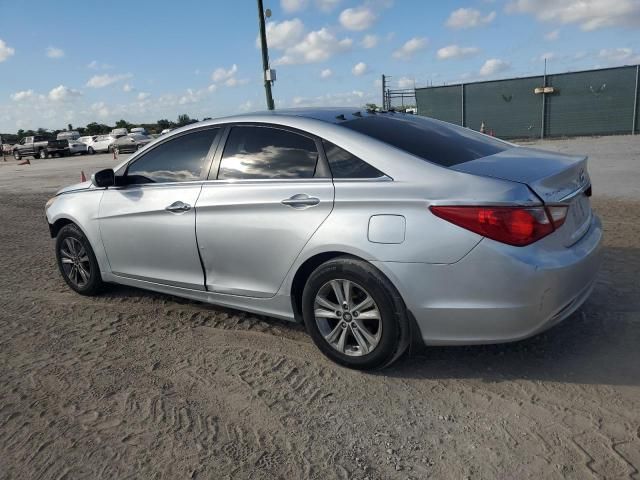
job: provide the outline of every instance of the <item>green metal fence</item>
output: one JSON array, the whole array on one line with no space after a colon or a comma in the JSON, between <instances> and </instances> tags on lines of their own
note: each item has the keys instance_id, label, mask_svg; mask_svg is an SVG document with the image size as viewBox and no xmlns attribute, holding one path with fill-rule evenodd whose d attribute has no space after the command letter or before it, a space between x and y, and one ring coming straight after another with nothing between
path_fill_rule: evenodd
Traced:
<instances>
[{"instance_id":1,"label":"green metal fence","mask_svg":"<svg viewBox=\"0 0 640 480\"><path fill-rule=\"evenodd\" d=\"M639 133L639 65L613 68L461 84L416 89L416 102L419 115L423 115L462 125L478 131L484 123L485 130L503 138L537 138L567 136L620 134Z\"/></svg>"}]
</instances>

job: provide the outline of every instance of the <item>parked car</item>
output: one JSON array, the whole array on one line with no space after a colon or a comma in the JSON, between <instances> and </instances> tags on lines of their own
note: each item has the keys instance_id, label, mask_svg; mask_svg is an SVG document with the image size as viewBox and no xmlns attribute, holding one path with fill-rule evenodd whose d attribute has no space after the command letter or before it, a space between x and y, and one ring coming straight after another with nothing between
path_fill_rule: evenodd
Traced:
<instances>
[{"instance_id":1,"label":"parked car","mask_svg":"<svg viewBox=\"0 0 640 480\"><path fill-rule=\"evenodd\" d=\"M128 132L126 128L116 128L111 131L110 135L116 138L117 138L128 135L129 132Z\"/></svg>"},{"instance_id":2,"label":"parked car","mask_svg":"<svg viewBox=\"0 0 640 480\"><path fill-rule=\"evenodd\" d=\"M314 342L324 354L340 364L359 369L384 367L399 358L413 340L439 345L507 342L529 337L560 322L581 306L591 292L600 261L601 223L590 207L591 186L586 157L566 155L517 146L458 126L410 114L356 112L344 108L266 112L212 120L178 129L135 154L114 169L100 170L87 182L65 188L47 202L46 213L61 273L70 288L83 295L97 294L104 282L114 282L304 323Z\"/></svg>"},{"instance_id":3,"label":"parked car","mask_svg":"<svg viewBox=\"0 0 640 480\"><path fill-rule=\"evenodd\" d=\"M88 146L84 143L79 140L68 139L67 141L69 146L69 150L71 155L77 154L81 154L83 155L88 153Z\"/></svg>"},{"instance_id":4,"label":"parked car","mask_svg":"<svg viewBox=\"0 0 640 480\"><path fill-rule=\"evenodd\" d=\"M169 128L166 129L163 129L160 133L160 135L164 135L167 134L173 130Z\"/></svg>"},{"instance_id":5,"label":"parked car","mask_svg":"<svg viewBox=\"0 0 640 480\"><path fill-rule=\"evenodd\" d=\"M130 130L130 134L138 134L147 136L148 134L148 133L145 128L141 127L135 127L131 129Z\"/></svg>"},{"instance_id":6,"label":"parked car","mask_svg":"<svg viewBox=\"0 0 640 480\"><path fill-rule=\"evenodd\" d=\"M111 152L115 139L116 138L110 135L97 135L93 136L89 136L81 137L79 140L87 145L87 151L90 155L96 152Z\"/></svg>"},{"instance_id":7,"label":"parked car","mask_svg":"<svg viewBox=\"0 0 640 480\"><path fill-rule=\"evenodd\" d=\"M144 135L134 134L129 134L129 135L120 137L115 140L113 147L119 153L131 153L142 148L153 140L153 138Z\"/></svg>"},{"instance_id":8,"label":"parked car","mask_svg":"<svg viewBox=\"0 0 640 480\"><path fill-rule=\"evenodd\" d=\"M19 143L14 146L12 153L15 159L18 160L23 157L32 156L35 158L41 158L43 159L52 156L66 156L70 154L69 145L67 140L53 140L46 137L37 135L35 136L24 137Z\"/></svg>"},{"instance_id":9,"label":"parked car","mask_svg":"<svg viewBox=\"0 0 640 480\"><path fill-rule=\"evenodd\" d=\"M80 136L79 132L75 131L64 131L57 134L57 139L60 140L77 140L81 137Z\"/></svg>"}]
</instances>

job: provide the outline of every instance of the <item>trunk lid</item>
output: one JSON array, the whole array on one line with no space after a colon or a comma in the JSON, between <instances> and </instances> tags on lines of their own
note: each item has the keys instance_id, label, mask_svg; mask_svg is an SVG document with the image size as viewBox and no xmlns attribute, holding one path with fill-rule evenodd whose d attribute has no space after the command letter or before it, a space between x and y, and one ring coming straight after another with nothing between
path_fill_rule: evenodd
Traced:
<instances>
[{"instance_id":1,"label":"trunk lid","mask_svg":"<svg viewBox=\"0 0 640 480\"><path fill-rule=\"evenodd\" d=\"M587 170L587 157L569 155L524 147L515 147L499 153L453 166L453 170L471 174L492 177L525 184L547 204L565 204L569 206L565 223L558 231L564 236L564 245L569 246L576 242L586 233L591 222L591 209L588 196L590 184L590 180Z\"/></svg>"}]
</instances>

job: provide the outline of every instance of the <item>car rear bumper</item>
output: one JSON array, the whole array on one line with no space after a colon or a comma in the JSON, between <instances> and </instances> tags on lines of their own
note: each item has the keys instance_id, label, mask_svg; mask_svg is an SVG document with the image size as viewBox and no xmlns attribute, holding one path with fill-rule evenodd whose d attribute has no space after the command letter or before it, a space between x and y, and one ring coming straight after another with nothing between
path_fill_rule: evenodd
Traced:
<instances>
[{"instance_id":1,"label":"car rear bumper","mask_svg":"<svg viewBox=\"0 0 640 480\"><path fill-rule=\"evenodd\" d=\"M498 343L519 340L536 334L558 323L570 315L587 299L593 288L600 263L600 251L602 232L600 220L594 214L589 230L577 243L568 248L522 248L506 246L490 240L483 240L466 256L454 264L441 264L372 262L393 281L416 320L425 344L437 345Z\"/></svg>"}]
</instances>

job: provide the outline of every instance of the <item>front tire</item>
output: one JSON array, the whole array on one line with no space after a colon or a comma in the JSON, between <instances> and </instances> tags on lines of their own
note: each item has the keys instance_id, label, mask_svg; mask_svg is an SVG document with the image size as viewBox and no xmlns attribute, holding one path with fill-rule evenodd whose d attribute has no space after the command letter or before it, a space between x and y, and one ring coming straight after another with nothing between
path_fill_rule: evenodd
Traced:
<instances>
[{"instance_id":1,"label":"front tire","mask_svg":"<svg viewBox=\"0 0 640 480\"><path fill-rule=\"evenodd\" d=\"M98 264L90 243L79 227L74 224L68 224L61 229L56 238L56 256L59 269L65 281L71 289L82 295L91 296L97 294L101 289L103 285Z\"/></svg>"},{"instance_id":2,"label":"front tire","mask_svg":"<svg viewBox=\"0 0 640 480\"><path fill-rule=\"evenodd\" d=\"M308 279L303 292L302 300L303 316L306 327L314 342L323 353L333 361L349 368L364 370L382 368L390 365L406 351L410 338L409 321L404 303L394 286L381 272L367 262L350 257L338 257L319 266Z\"/></svg>"},{"instance_id":3,"label":"front tire","mask_svg":"<svg viewBox=\"0 0 640 480\"><path fill-rule=\"evenodd\" d=\"M93 155L95 152L93 148L92 147L88 147L87 152L89 155Z\"/></svg>"},{"instance_id":4,"label":"front tire","mask_svg":"<svg viewBox=\"0 0 640 480\"><path fill-rule=\"evenodd\" d=\"M47 159L47 152L44 148L40 148L42 149L38 150L38 158L42 159L43 161L46 157Z\"/></svg>"},{"instance_id":5,"label":"front tire","mask_svg":"<svg viewBox=\"0 0 640 480\"><path fill-rule=\"evenodd\" d=\"M21 158L20 152L18 150L14 150L13 155L15 160L20 160Z\"/></svg>"}]
</instances>

